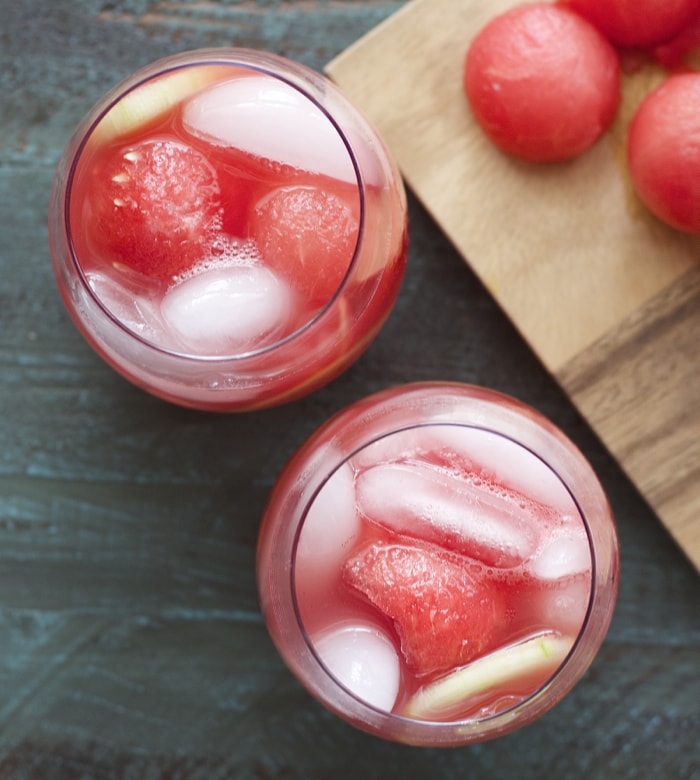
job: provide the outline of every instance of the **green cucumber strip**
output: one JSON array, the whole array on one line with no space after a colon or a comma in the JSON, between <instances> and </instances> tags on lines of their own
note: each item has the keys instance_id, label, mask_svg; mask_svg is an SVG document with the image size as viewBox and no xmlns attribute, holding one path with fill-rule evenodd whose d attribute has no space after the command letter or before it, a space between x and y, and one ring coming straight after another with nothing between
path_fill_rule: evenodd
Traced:
<instances>
[{"instance_id":1,"label":"green cucumber strip","mask_svg":"<svg viewBox=\"0 0 700 780\"><path fill-rule=\"evenodd\" d=\"M139 86L124 96L106 113L93 132L93 139L103 143L132 132L167 114L179 102L203 88L227 75L226 65L207 64L184 67Z\"/></svg>"},{"instance_id":2,"label":"green cucumber strip","mask_svg":"<svg viewBox=\"0 0 700 780\"><path fill-rule=\"evenodd\" d=\"M469 697L484 692L522 676L554 668L563 661L573 644L571 639L545 633L519 643L500 649L452 672L419 690L408 702L402 715L416 719L429 719L438 718Z\"/></svg>"}]
</instances>

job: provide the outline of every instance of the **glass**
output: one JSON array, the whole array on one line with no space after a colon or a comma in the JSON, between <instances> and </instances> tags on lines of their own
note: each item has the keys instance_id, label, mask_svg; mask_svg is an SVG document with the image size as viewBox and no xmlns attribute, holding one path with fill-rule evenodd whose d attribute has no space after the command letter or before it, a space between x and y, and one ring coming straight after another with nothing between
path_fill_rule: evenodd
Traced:
<instances>
[{"instance_id":1,"label":"glass","mask_svg":"<svg viewBox=\"0 0 700 780\"><path fill-rule=\"evenodd\" d=\"M534 720L555 705L580 679L598 651L611 621L617 592L618 548L613 515L599 481L582 453L558 428L536 411L511 398L486 389L454 383L420 383L390 389L361 400L335 415L304 443L286 465L272 491L261 524L257 555L258 587L266 625L284 661L309 692L328 709L361 729L390 740L425 746L459 745L497 737Z\"/></svg>"},{"instance_id":2,"label":"glass","mask_svg":"<svg viewBox=\"0 0 700 780\"><path fill-rule=\"evenodd\" d=\"M379 135L333 84L309 68L271 54L242 49L213 49L189 52L157 62L135 73L109 92L85 117L66 147L56 173L49 213L49 243L58 285L68 311L85 338L112 367L141 388L172 402L201 409L240 411L276 405L303 396L339 375L370 345L391 310L403 276L407 244L406 199L400 176Z\"/></svg>"}]
</instances>

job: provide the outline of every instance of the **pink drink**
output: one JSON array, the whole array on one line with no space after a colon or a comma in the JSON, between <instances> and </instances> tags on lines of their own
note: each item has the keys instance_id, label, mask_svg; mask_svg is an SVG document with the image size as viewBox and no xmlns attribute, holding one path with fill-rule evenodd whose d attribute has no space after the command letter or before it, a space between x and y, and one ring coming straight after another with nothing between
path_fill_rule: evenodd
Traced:
<instances>
[{"instance_id":1,"label":"pink drink","mask_svg":"<svg viewBox=\"0 0 700 780\"><path fill-rule=\"evenodd\" d=\"M614 609L618 565L616 532L610 509L599 482L581 453L559 430L535 411L494 392L457 384L418 384L379 393L342 411L318 431L292 458L273 489L263 520L258 551L259 591L269 631L285 661L309 691L330 709L362 729L390 739L421 745L460 744L494 737L525 724L552 707L583 676L604 638Z\"/></svg>"},{"instance_id":2,"label":"pink drink","mask_svg":"<svg viewBox=\"0 0 700 780\"><path fill-rule=\"evenodd\" d=\"M365 350L385 320L398 292L406 257L406 201L400 177L379 137L335 87L313 71L277 56L236 49L193 52L155 63L118 86L90 112L67 147L57 172L50 214L50 242L57 279L68 310L88 341L116 370L150 392L183 405L216 410L246 410L281 403L306 394L339 374Z\"/></svg>"}]
</instances>

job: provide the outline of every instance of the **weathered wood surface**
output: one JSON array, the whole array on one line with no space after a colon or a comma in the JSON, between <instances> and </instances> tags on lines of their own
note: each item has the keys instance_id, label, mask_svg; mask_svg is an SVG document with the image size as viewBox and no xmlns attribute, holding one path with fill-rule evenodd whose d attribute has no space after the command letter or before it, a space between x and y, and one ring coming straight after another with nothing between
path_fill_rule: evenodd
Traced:
<instances>
[{"instance_id":1,"label":"weathered wood surface","mask_svg":"<svg viewBox=\"0 0 700 780\"><path fill-rule=\"evenodd\" d=\"M93 354L70 323L55 289L46 242L46 209L54 165L75 122L106 88L136 67L173 51L230 43L274 50L318 68L404 4L399 0L278 0L239 2L139 0L1 0L0 27L0 780L294 778L615 778L700 778L700 624L698 575L596 437L422 208L411 198L412 238L407 276L395 311L379 338L359 363L329 387L288 407L246 416L215 416L177 409L147 396L124 382ZM622 575L618 609L607 641L588 675L556 710L520 732L496 742L448 751L405 748L362 735L325 712L293 681L271 646L260 617L254 583L254 549L258 520L269 488L288 455L329 413L374 390L405 381L440 378L476 382L513 394L548 414L578 442L601 476L617 515L622 547Z\"/></svg>"}]
</instances>

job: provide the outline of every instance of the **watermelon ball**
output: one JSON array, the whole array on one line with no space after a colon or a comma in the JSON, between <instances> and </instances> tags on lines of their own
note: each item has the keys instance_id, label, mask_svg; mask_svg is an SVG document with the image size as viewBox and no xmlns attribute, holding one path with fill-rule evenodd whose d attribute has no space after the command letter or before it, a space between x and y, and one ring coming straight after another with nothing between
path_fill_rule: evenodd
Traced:
<instances>
[{"instance_id":1,"label":"watermelon ball","mask_svg":"<svg viewBox=\"0 0 700 780\"><path fill-rule=\"evenodd\" d=\"M208 259L216 232L220 227L220 192L216 172L203 154L187 145L174 140L154 139L112 149L93 166L88 184L87 200L90 206L82 220L93 253L103 263L116 267L122 266L156 280L169 280L189 270L200 261Z\"/></svg>"},{"instance_id":2,"label":"watermelon ball","mask_svg":"<svg viewBox=\"0 0 700 780\"><path fill-rule=\"evenodd\" d=\"M476 36L469 47L464 61L463 88L476 121L491 142L506 153L528 161L546 162L567 160L581 154L594 144L612 123L620 103L620 61L616 50L590 23L566 7L548 3L528 3L513 8L493 18Z\"/></svg>"},{"instance_id":3,"label":"watermelon ball","mask_svg":"<svg viewBox=\"0 0 700 780\"><path fill-rule=\"evenodd\" d=\"M671 76L644 99L633 118L629 131L628 144L628 159L630 174L639 197L655 215L672 227L693 234L700 234L700 73L688 73Z\"/></svg>"}]
</instances>

